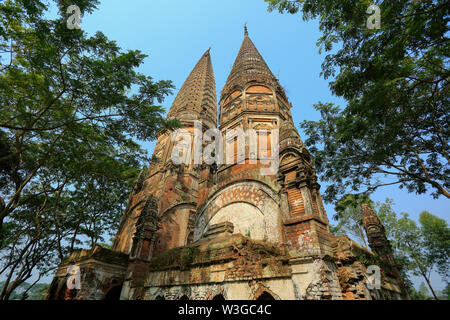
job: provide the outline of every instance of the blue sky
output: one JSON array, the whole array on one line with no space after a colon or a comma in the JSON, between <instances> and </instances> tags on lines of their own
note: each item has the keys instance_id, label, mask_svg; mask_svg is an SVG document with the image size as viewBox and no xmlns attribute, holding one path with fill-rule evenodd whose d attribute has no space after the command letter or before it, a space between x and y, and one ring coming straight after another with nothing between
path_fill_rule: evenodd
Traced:
<instances>
[{"instance_id":1,"label":"blue sky","mask_svg":"<svg viewBox=\"0 0 450 320\"><path fill-rule=\"evenodd\" d=\"M320 114L313 109L313 104L320 102L333 102L344 107L344 101L332 95L328 86L328 81L320 77L321 65L325 56L319 54L315 43L320 36L317 21L304 22L300 15L282 15L277 12L268 12L266 3L262 0L231 0L227 1L207 0L188 1L184 0L158 1L138 0L104 0L94 13L83 17L81 28L90 34L100 30L124 49L138 49L149 56L139 70L144 74L152 77L156 80L172 80L178 90L202 54L212 45L211 52L218 96L225 83L243 39L243 24L247 23L250 36L272 71L279 79L293 105L292 111L294 122L298 128L302 120L319 120ZM394 198L396 212L408 212L413 219L417 220L419 214L425 210L449 221L449 200L442 198L435 200L429 195L414 195L393 186L383 188L373 194L372 199L376 201L384 201L387 197ZM443 289L439 277L435 275L431 278L437 289ZM176 92L162 103L168 110L175 96ZM334 212L333 205L325 205L330 220ZM154 141L143 145L152 154ZM300 130L303 140L305 135Z\"/></svg>"}]
</instances>

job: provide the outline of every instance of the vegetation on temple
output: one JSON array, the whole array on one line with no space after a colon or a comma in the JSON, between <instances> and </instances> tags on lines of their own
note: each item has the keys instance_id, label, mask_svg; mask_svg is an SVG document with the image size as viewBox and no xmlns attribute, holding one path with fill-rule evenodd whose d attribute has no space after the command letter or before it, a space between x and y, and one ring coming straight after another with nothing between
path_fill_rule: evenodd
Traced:
<instances>
[{"instance_id":1,"label":"vegetation on temple","mask_svg":"<svg viewBox=\"0 0 450 320\"><path fill-rule=\"evenodd\" d=\"M336 203L335 210L335 214L333 217L333 219L339 222L334 226L330 225L330 230L333 234L338 235L344 235L348 233L357 240L363 243L366 249L369 249L364 231L364 228L361 213L361 203L364 202L372 203L369 197L365 195L359 195L349 194L344 197Z\"/></svg>"},{"instance_id":2,"label":"vegetation on temple","mask_svg":"<svg viewBox=\"0 0 450 320\"><path fill-rule=\"evenodd\" d=\"M437 217L426 211L421 212L418 225L405 213L398 214L394 212L392 199L387 199L384 203L373 204L377 210L377 215L385 228L386 236L390 241L395 259L404 278L413 291L412 284L409 280L409 274L422 277L436 300L438 295L431 284L430 277L432 272L437 272L445 283L450 283L450 230L446 221ZM339 223L334 226L330 226L330 230L337 235L348 232L356 239L366 244L367 240L363 232L363 226L360 208L362 201L371 201L366 197L351 194L338 201L335 218Z\"/></svg>"},{"instance_id":3,"label":"vegetation on temple","mask_svg":"<svg viewBox=\"0 0 450 320\"><path fill-rule=\"evenodd\" d=\"M328 53L322 66L324 79L331 78L330 87L332 93L347 100L346 108L340 108L330 103L319 103L314 106L321 114L322 119L318 121L304 121L301 126L309 137L305 142L314 157L321 182L331 182L325 193L324 200L331 202L347 192L360 192L373 191L380 187L394 184L411 192L421 194L431 191L434 198L443 195L450 199L449 139L450 135L449 72L448 67L450 46L448 20L450 8L446 0L408 0L384 1L378 4L381 11L381 29L370 29L365 25L370 15L365 12L373 2L366 0L351 1L347 0L304 0L300 1L266 0L269 4L269 9L294 14L301 11L305 20L318 19L322 35L317 45Z\"/></svg>"},{"instance_id":4,"label":"vegetation on temple","mask_svg":"<svg viewBox=\"0 0 450 320\"><path fill-rule=\"evenodd\" d=\"M92 246L103 241L116 230L131 187L141 168L148 163L147 155L133 139L150 140L160 131L177 124L173 121L164 121L164 108L155 104L163 101L173 87L171 81L157 81L136 71L147 56L137 50L122 51L117 44L100 32L90 37L82 30L69 30L66 25L67 16L65 10L69 4L77 4L84 14L92 12L99 3L95 0L57 1L49 3L59 11L57 19L51 20L47 18L49 6L45 1L10 0L0 2L0 276L5 282L0 293L0 299L6 299L33 274L43 276L56 267L61 260L82 245Z\"/></svg>"}]
</instances>

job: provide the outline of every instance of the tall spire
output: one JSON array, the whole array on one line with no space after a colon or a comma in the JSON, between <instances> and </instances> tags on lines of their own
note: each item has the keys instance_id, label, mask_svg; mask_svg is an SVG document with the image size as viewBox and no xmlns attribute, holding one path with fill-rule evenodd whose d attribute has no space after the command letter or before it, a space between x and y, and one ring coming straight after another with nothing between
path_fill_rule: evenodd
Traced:
<instances>
[{"instance_id":1,"label":"tall spire","mask_svg":"<svg viewBox=\"0 0 450 320\"><path fill-rule=\"evenodd\" d=\"M211 59L209 48L202 56L188 77L179 91L175 99L167 116L168 119L176 119L183 121L201 120L207 122L208 126L216 127L217 111L217 103L215 81Z\"/></svg>"},{"instance_id":2,"label":"tall spire","mask_svg":"<svg viewBox=\"0 0 450 320\"><path fill-rule=\"evenodd\" d=\"M397 264L395 260L392 247L389 240L387 239L384 227L380 221L375 211L366 203L361 203L361 213L363 225L368 239L370 248L381 257L382 260L387 263L391 273L396 279L399 285L404 299L409 299L408 291L405 285Z\"/></svg>"},{"instance_id":3,"label":"tall spire","mask_svg":"<svg viewBox=\"0 0 450 320\"><path fill-rule=\"evenodd\" d=\"M247 25L244 26L244 39L239 52L233 66L226 83L222 91L222 97L225 97L234 87L239 86L244 87L248 82L255 81L273 86L275 88L281 87L257 49L248 35Z\"/></svg>"}]
</instances>

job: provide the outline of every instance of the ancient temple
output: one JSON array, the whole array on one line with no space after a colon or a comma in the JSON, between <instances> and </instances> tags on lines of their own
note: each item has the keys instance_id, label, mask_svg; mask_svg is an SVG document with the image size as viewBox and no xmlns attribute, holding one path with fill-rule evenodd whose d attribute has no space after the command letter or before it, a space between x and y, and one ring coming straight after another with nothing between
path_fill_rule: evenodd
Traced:
<instances>
[{"instance_id":1,"label":"ancient temple","mask_svg":"<svg viewBox=\"0 0 450 320\"><path fill-rule=\"evenodd\" d=\"M112 250L99 247L75 253L58 269L46 299L121 299L128 300L189 299L193 300L222 299L254 300L259 299L305 300L312 299L406 299L407 295L398 269L381 268L381 288L373 288L368 283L367 266L358 259L361 254L376 255L377 250L390 248L381 225L367 206L364 221L373 252L364 248L345 236L335 237L330 233L312 157L303 143L293 122L288 97L250 38L245 27L244 40L217 103L215 83L210 50L204 53L179 91L168 114L168 119L177 119L183 124L182 133L166 132L159 135L154 152L154 159L147 170L140 174L130 195ZM76 266L79 285L67 287L68 280L70 266ZM215 162L204 161L212 142ZM386 254L385 261L395 266L392 255ZM217 105L220 107L217 122Z\"/></svg>"}]
</instances>

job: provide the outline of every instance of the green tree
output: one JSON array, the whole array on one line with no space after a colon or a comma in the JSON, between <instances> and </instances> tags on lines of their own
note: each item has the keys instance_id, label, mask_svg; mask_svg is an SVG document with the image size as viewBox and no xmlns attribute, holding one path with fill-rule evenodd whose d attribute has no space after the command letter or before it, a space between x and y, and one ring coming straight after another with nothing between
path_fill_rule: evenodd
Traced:
<instances>
[{"instance_id":1,"label":"green tree","mask_svg":"<svg viewBox=\"0 0 450 320\"><path fill-rule=\"evenodd\" d=\"M28 295L28 300L44 300L46 294L50 286L49 284L41 284L41 283L34 286L33 286Z\"/></svg>"},{"instance_id":2,"label":"green tree","mask_svg":"<svg viewBox=\"0 0 450 320\"><path fill-rule=\"evenodd\" d=\"M450 283L447 283L446 287L444 288L443 293L445 297L445 299L450 300Z\"/></svg>"},{"instance_id":3,"label":"green tree","mask_svg":"<svg viewBox=\"0 0 450 320\"><path fill-rule=\"evenodd\" d=\"M50 285L48 284L38 283L32 286L33 285L29 283L25 282L17 287L11 295L9 299L16 300L44 300L46 294ZM5 282L0 282L0 290L2 290L4 286Z\"/></svg>"},{"instance_id":4,"label":"green tree","mask_svg":"<svg viewBox=\"0 0 450 320\"><path fill-rule=\"evenodd\" d=\"M345 196L336 203L335 210L335 214L333 217L333 219L339 222L336 226L332 226L330 231L335 235L339 235L348 233L354 237L357 240L361 241L368 250L368 247L361 215L361 204L364 202L369 203L373 203L367 196L363 195L358 195L350 194Z\"/></svg>"},{"instance_id":5,"label":"green tree","mask_svg":"<svg viewBox=\"0 0 450 320\"><path fill-rule=\"evenodd\" d=\"M329 229L335 234L341 234L350 233L356 240L360 240L367 246L363 226L360 206L362 202L371 203L385 229L386 235L392 246L395 260L400 272L412 295L416 295L409 278L409 273L423 277L430 289L435 299L439 298L437 292L432 288L430 279L432 271L437 271L444 281L448 281L449 276L450 242L450 230L445 221L425 211L421 213L419 220L420 226L410 219L408 214L402 213L399 217L392 208L394 204L392 199L387 199L382 203L373 204L367 196L350 194L342 198L337 204L335 208L336 213L334 219L338 221L337 225Z\"/></svg>"},{"instance_id":6,"label":"green tree","mask_svg":"<svg viewBox=\"0 0 450 320\"><path fill-rule=\"evenodd\" d=\"M421 282L419 289L420 290L417 290L413 287L410 288L410 292L409 292L411 300L427 300L431 298L429 294L429 292L424 282Z\"/></svg>"},{"instance_id":7,"label":"green tree","mask_svg":"<svg viewBox=\"0 0 450 320\"><path fill-rule=\"evenodd\" d=\"M427 250L430 262L434 263L438 272L445 281L449 283L450 277L449 267L450 263L450 229L448 226L446 221L437 217L426 211L423 211L418 218L421 225L421 230L423 237L423 243Z\"/></svg>"},{"instance_id":8,"label":"green tree","mask_svg":"<svg viewBox=\"0 0 450 320\"><path fill-rule=\"evenodd\" d=\"M370 15L365 12L373 2L368 0L299 0L295 1L267 0L270 10L277 9L281 12L297 13L301 11L305 20L318 19L322 36L318 41L321 50L328 52L322 67L322 75L326 78L333 77L330 86L332 93L347 100L347 105L342 110L330 103L319 103L314 107L321 113L322 119L318 121L304 121L301 125L308 136L306 143L315 157L317 169L323 181L331 182L324 195L324 199L329 202L350 190L368 192L387 185L396 185L409 191L421 194L431 190L434 197L442 195L449 198L450 177L449 154L450 129L449 78L450 73L448 69L450 43L448 39L450 6L446 0L417 0L376 1L381 11L381 29L370 29L365 25ZM334 48L334 44L339 44L339 49Z\"/></svg>"},{"instance_id":9,"label":"green tree","mask_svg":"<svg viewBox=\"0 0 450 320\"><path fill-rule=\"evenodd\" d=\"M414 221L410 219L408 214L402 213L400 219L392 210L388 204L384 209L379 211L379 217L385 228L394 250L396 256L396 260L400 265L403 270L412 272L414 275L423 277L435 299L439 298L431 283L430 279L432 271L437 271L443 279L448 279L448 266L449 260L448 234L449 230L444 221L433 215L427 212L423 212L420 217L421 226L418 226Z\"/></svg>"},{"instance_id":10,"label":"green tree","mask_svg":"<svg viewBox=\"0 0 450 320\"><path fill-rule=\"evenodd\" d=\"M137 50L124 51L100 32L90 37L82 30L69 30L66 25L66 8L76 3L84 14L92 12L98 4L97 0L65 0L51 2L59 9L59 18L52 20L47 18L49 4L36 0L8 0L0 2L0 275L7 280L0 293L0 299L8 299L13 292L36 272L41 277L53 270L63 258L82 245L93 245L104 241L117 227L132 184L142 168L150 160L135 140L153 140L159 132L179 126L177 122L164 120L164 108L154 104L161 103L173 88L171 81L157 81L136 71L147 56Z\"/></svg>"}]
</instances>

